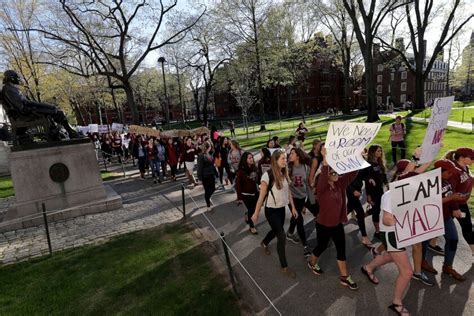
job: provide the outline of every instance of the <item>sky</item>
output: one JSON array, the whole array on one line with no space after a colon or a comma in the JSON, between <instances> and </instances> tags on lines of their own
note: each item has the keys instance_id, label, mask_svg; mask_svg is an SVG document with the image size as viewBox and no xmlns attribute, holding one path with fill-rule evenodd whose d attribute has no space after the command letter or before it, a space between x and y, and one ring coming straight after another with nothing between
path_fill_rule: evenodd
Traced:
<instances>
[{"instance_id":1,"label":"sky","mask_svg":"<svg viewBox=\"0 0 474 316\"><path fill-rule=\"evenodd\" d=\"M441 34L441 28L437 26L442 24L442 17L433 20L425 36L428 47L427 52L430 56ZM471 36L471 32L474 31L474 17L463 28L459 40L461 44L461 49L465 47L469 42ZM177 6L172 10L181 11L191 11L196 9L196 1L186 0L177 0ZM145 61L145 67L153 67L157 65L157 60L160 55L160 51L156 51L149 54ZM467 0L468 3L471 2L472 6L467 6L463 12L467 17L470 14L474 14L474 0ZM210 6L214 3L219 2L216 0L204 0L205 3ZM436 0L434 4L440 5L443 1ZM408 35L405 40L405 44L409 42ZM445 57L447 53L447 47L445 47ZM406 21L401 24L406 26Z\"/></svg>"}]
</instances>

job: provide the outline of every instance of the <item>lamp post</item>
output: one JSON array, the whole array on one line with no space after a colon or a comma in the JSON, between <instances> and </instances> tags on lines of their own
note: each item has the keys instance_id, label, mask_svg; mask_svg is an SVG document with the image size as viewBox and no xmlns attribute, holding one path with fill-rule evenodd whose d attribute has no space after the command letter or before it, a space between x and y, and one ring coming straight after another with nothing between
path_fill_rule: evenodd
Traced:
<instances>
[{"instance_id":1,"label":"lamp post","mask_svg":"<svg viewBox=\"0 0 474 316\"><path fill-rule=\"evenodd\" d=\"M165 118L168 126L168 130L170 128L170 124L169 105L169 99L168 99L166 83L164 68L164 64L166 61L164 57L160 57L158 60L159 64L160 62L162 67L162 72L164 87L165 98L166 102L165 107Z\"/></svg>"}]
</instances>

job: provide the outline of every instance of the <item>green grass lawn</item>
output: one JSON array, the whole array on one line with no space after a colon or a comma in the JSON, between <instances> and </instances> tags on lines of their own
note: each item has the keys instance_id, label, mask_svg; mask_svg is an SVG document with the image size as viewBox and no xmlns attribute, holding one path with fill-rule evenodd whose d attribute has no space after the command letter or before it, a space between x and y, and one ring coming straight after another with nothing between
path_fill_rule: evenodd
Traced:
<instances>
[{"instance_id":1,"label":"green grass lawn","mask_svg":"<svg viewBox=\"0 0 474 316\"><path fill-rule=\"evenodd\" d=\"M0 198L5 198L14 195L14 191L11 177L10 176L6 176L4 177L0 177ZM103 171L101 171L101 176L103 181L106 181L118 178L123 176L122 174Z\"/></svg>"},{"instance_id":2,"label":"green grass lawn","mask_svg":"<svg viewBox=\"0 0 474 316\"><path fill-rule=\"evenodd\" d=\"M147 230L118 237L105 244L97 246L87 246L55 253L53 257L46 257L9 266L0 267L0 315L192 315L240 315L235 296L226 287L220 276L215 273L209 262L209 253L202 244L198 244L186 225L174 225L161 229Z\"/></svg>"},{"instance_id":3,"label":"green grass lawn","mask_svg":"<svg viewBox=\"0 0 474 316\"><path fill-rule=\"evenodd\" d=\"M449 120L453 121L462 122L466 122L470 123L472 118L474 118L474 108L467 108L457 107L452 109L451 114L450 112ZM414 116L416 117L427 118L429 119L431 115L431 109L429 108L421 112L415 114Z\"/></svg>"},{"instance_id":4,"label":"green grass lawn","mask_svg":"<svg viewBox=\"0 0 474 316\"><path fill-rule=\"evenodd\" d=\"M474 101L454 101L453 103L453 107L463 107L474 106Z\"/></svg>"}]
</instances>

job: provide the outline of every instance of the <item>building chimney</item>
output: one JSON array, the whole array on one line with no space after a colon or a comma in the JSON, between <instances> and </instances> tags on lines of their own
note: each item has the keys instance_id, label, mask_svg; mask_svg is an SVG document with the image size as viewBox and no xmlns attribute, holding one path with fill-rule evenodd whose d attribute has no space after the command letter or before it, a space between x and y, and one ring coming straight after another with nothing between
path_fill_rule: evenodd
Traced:
<instances>
[{"instance_id":1,"label":"building chimney","mask_svg":"<svg viewBox=\"0 0 474 316\"><path fill-rule=\"evenodd\" d=\"M405 53L405 50L404 39L400 37L401 38L396 38L395 43L395 48L399 50L404 53Z\"/></svg>"}]
</instances>

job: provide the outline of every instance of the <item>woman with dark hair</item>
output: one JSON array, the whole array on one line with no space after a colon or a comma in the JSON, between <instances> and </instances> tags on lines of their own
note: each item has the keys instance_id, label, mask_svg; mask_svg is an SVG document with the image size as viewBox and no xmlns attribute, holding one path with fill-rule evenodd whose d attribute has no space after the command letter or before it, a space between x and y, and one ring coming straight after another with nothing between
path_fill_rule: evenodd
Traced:
<instances>
[{"instance_id":1,"label":"woman with dark hair","mask_svg":"<svg viewBox=\"0 0 474 316\"><path fill-rule=\"evenodd\" d=\"M167 162L170 167L172 181L176 181L176 177L178 162L178 157L177 144L175 144L172 138L169 138L166 147L166 152Z\"/></svg>"},{"instance_id":2,"label":"woman with dark hair","mask_svg":"<svg viewBox=\"0 0 474 316\"><path fill-rule=\"evenodd\" d=\"M321 255L327 248L330 239L332 239L336 248L337 258L337 263L340 273L340 284L347 287L352 290L357 290L358 286L352 279L348 273L345 250L345 235L343 223L347 222L346 199L345 192L348 185L354 180L357 175L357 171L348 173L343 175L340 175L329 167L326 158L326 149L323 147L321 151L323 158L321 171L317 185L317 194L320 207L320 211L316 223L317 239L318 243L308 261L308 268L315 274L320 276L323 272L318 264L318 260Z\"/></svg>"},{"instance_id":3,"label":"woman with dark hair","mask_svg":"<svg viewBox=\"0 0 474 316\"><path fill-rule=\"evenodd\" d=\"M205 194L204 195L207 207L207 211L212 211L212 204L211 197L215 190L215 177L217 172L214 165L214 159L212 150L213 148L211 142L207 140L202 145L202 153L198 157L198 164L197 173L198 179L202 182L204 189Z\"/></svg>"},{"instance_id":4,"label":"woman with dark hair","mask_svg":"<svg viewBox=\"0 0 474 316\"><path fill-rule=\"evenodd\" d=\"M260 153L261 153L261 157L257 165L258 173L259 178L262 179L261 178L265 172L267 172L271 167L271 154L268 148L261 148Z\"/></svg>"},{"instance_id":5,"label":"woman with dark hair","mask_svg":"<svg viewBox=\"0 0 474 316\"><path fill-rule=\"evenodd\" d=\"M142 136L138 135L135 140L135 142L133 148L133 155L138 161L138 166L140 173L140 178L143 179L145 178L145 166L147 158L147 154L146 145L142 140Z\"/></svg>"},{"instance_id":6,"label":"woman with dark hair","mask_svg":"<svg viewBox=\"0 0 474 316\"><path fill-rule=\"evenodd\" d=\"M290 135L289 138L288 142L285 146L285 150L287 155L289 156L291 152L291 150L295 147L296 137L294 135Z\"/></svg>"},{"instance_id":7,"label":"woman with dark hair","mask_svg":"<svg viewBox=\"0 0 474 316\"><path fill-rule=\"evenodd\" d=\"M238 170L239 162L240 162L243 151L240 146L238 141L236 140L231 140L230 145L231 148L227 157L228 162L230 167L230 170L229 179L231 179L231 183L235 178L236 174Z\"/></svg>"},{"instance_id":8,"label":"woman with dark hair","mask_svg":"<svg viewBox=\"0 0 474 316\"><path fill-rule=\"evenodd\" d=\"M290 225L286 235L287 239L296 244L302 241L304 257L308 257L311 255L311 251L307 243L304 225L304 221L302 212L305 207L311 210L313 207L307 196L314 195L309 185L308 179L309 175L309 169L310 158L301 148L293 148L290 152L288 167L290 183L290 189L298 216L297 218L292 217L290 221ZM294 233L295 227L297 228L299 239Z\"/></svg>"},{"instance_id":9,"label":"woman with dark hair","mask_svg":"<svg viewBox=\"0 0 474 316\"><path fill-rule=\"evenodd\" d=\"M237 194L238 203L239 205L242 200L248 210L245 214L245 220L248 224L250 233L254 234L258 233L251 218L254 213L258 198L258 187L259 179L253 156L250 152L244 152L240 161L236 179L235 186Z\"/></svg>"},{"instance_id":10,"label":"woman with dark hair","mask_svg":"<svg viewBox=\"0 0 474 316\"><path fill-rule=\"evenodd\" d=\"M386 167L383 149L380 145L374 144L369 147L367 157L367 161L371 165L364 170L364 176L367 198L367 202L372 206L372 219L375 227L374 238L380 239L379 228L380 212L381 198L384 192L384 186L388 186L388 182L386 174Z\"/></svg>"},{"instance_id":11,"label":"woman with dark hair","mask_svg":"<svg viewBox=\"0 0 474 316\"><path fill-rule=\"evenodd\" d=\"M193 186L193 187L197 186L197 183L194 176L194 172L195 158L197 154L197 150L194 146L191 137L187 137L186 141L184 145L183 151L181 155L181 161L183 161L185 165L186 174L190 182Z\"/></svg>"},{"instance_id":12,"label":"woman with dark hair","mask_svg":"<svg viewBox=\"0 0 474 316\"><path fill-rule=\"evenodd\" d=\"M470 197L474 183L473 176L469 168L472 164L474 157L474 149L465 147L460 148L446 156L447 158L454 162L456 167L461 171L452 177L450 181L452 184L455 192L463 194L465 200L458 202L459 208L462 214L458 219L464 238L469 245L474 256L474 235L470 211L467 203Z\"/></svg>"},{"instance_id":13,"label":"woman with dark hair","mask_svg":"<svg viewBox=\"0 0 474 316\"><path fill-rule=\"evenodd\" d=\"M300 122L297 129L296 130L297 139L301 142L301 145L303 145L305 140L306 134L310 131L305 127L303 122Z\"/></svg>"},{"instance_id":14,"label":"woman with dark hair","mask_svg":"<svg viewBox=\"0 0 474 316\"><path fill-rule=\"evenodd\" d=\"M257 222L262 205L265 205L265 216L272 230L266 235L261 244L265 254L270 256L270 251L268 247L269 243L277 236L277 250L281 267L281 272L291 278L295 278L296 274L288 268L286 257L285 246L286 237L284 228L285 216L285 210L287 205L291 205L291 212L294 218L298 217L289 187L289 181L286 160L286 153L282 150L277 150L272 154L271 161L271 169L266 172L261 179L260 192L255 211L251 219L254 224Z\"/></svg>"},{"instance_id":15,"label":"woman with dark hair","mask_svg":"<svg viewBox=\"0 0 474 316\"><path fill-rule=\"evenodd\" d=\"M311 159L311 165L309 175L309 184L313 191L315 200L314 207L314 211L313 215L316 217L319 211L319 205L317 201L316 195L317 195L316 189L317 185L317 175L321 165L323 159L321 153L321 149L325 144L316 138L312 143L312 147L308 154Z\"/></svg>"},{"instance_id":16,"label":"woman with dark hair","mask_svg":"<svg viewBox=\"0 0 474 316\"><path fill-rule=\"evenodd\" d=\"M229 179L232 185L233 179L230 178L230 167L227 159L229 152L230 148L229 139L226 137L220 137L219 144L219 149L218 147L219 152L216 158L220 158L220 166L218 166L220 184L223 188L223 178L224 170L225 170ZM227 184L227 178L226 180L226 186Z\"/></svg>"}]
</instances>

